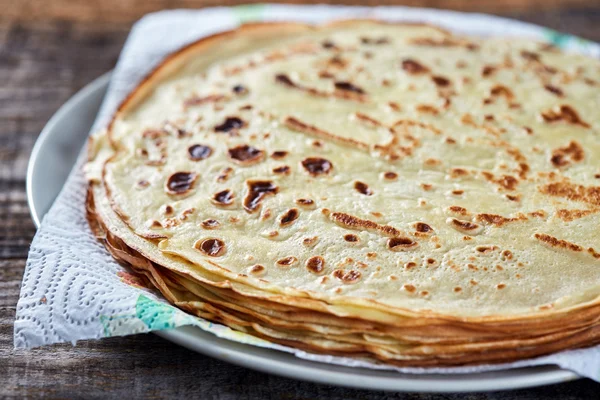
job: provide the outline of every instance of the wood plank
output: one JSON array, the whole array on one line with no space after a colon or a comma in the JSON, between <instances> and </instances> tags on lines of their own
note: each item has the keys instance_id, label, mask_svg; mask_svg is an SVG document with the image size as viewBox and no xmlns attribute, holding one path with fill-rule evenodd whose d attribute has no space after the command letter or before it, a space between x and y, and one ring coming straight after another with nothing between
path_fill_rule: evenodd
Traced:
<instances>
[{"instance_id":1,"label":"wood plank","mask_svg":"<svg viewBox=\"0 0 600 400\"><path fill-rule=\"evenodd\" d=\"M136 0L109 0L97 1L75 0L55 0L51 1L35 0L0 0L0 6L3 11L2 17L6 19L15 19L25 21L61 20L82 21L89 21L132 22L147 13L165 9L190 8L198 8L210 6L228 6L260 2L253 0L156 0L152 1ZM466 11L499 13L522 12L530 10L554 10L562 8L589 7L591 3L585 0L439 0L335 0L326 1L312 0L310 1L289 1L293 3L323 3L357 5L402 5L428 7Z\"/></svg>"}]
</instances>

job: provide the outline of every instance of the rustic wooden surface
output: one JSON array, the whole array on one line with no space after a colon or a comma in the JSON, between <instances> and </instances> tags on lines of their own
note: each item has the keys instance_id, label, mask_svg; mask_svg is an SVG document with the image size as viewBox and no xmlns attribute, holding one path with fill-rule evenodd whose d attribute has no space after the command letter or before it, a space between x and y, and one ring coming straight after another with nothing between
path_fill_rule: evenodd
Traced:
<instances>
[{"instance_id":1,"label":"rustic wooden surface","mask_svg":"<svg viewBox=\"0 0 600 400\"><path fill-rule=\"evenodd\" d=\"M391 394L346 389L295 381L248 370L195 354L152 335L144 335L78 343L77 347L60 345L27 351L14 351L12 343L13 322L20 283L30 242L35 232L26 204L25 187L26 163L35 140L43 125L62 103L86 83L113 67L128 32L131 22L144 13L158 9L224 3L214 0L195 1L191 0L106 0L97 2L72 0L37 1L33 0L0 0L0 398L11 397L129 397L160 398L170 396L212 399L354 399L505 399L528 398L590 399L599 397L600 385L589 380L583 380L541 388L507 392L466 395ZM494 13L544 25L600 42L600 2L596 0L481 0L428 0L421 2L414 0L403 3ZM229 0L227 4L239 3Z\"/></svg>"}]
</instances>

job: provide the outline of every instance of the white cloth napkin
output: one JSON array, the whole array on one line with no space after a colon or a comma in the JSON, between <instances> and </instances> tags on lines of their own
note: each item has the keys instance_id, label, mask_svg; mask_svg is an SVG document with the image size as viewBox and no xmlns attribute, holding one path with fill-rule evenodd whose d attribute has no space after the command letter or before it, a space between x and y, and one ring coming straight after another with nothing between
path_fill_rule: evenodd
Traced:
<instances>
[{"instance_id":1,"label":"white cloth napkin","mask_svg":"<svg viewBox=\"0 0 600 400\"><path fill-rule=\"evenodd\" d=\"M231 340L288 352L305 359L348 366L398 370L405 373L468 373L536 365L555 364L600 382L600 347L564 352L540 358L502 365L448 368L395 368L347 358L311 354L271 343L189 315L169 305L155 292L135 285L135 277L117 264L92 234L85 218L85 181L81 170L84 159L82 154L56 201L44 219L32 243L22 285L15 323L14 342L16 348L29 348L54 343L132 334L191 325ZM485 15L400 7L347 7L325 6L255 5L230 8L215 8L196 11L186 10L165 11L148 15L135 24L121 54L105 99L94 125L94 131L102 128L125 95L167 54L186 44L204 36L234 28L241 23L251 21L298 21L315 23L344 18L369 18L431 22L461 33L476 35L511 35L531 37L551 42L565 49L600 57L600 45L532 25Z\"/></svg>"}]
</instances>

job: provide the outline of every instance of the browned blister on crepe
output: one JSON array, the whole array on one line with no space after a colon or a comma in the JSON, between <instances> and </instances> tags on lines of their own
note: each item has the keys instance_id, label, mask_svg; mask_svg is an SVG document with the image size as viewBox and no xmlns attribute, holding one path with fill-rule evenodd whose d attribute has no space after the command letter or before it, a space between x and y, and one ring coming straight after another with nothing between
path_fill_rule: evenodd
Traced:
<instances>
[{"instance_id":1,"label":"browned blister on crepe","mask_svg":"<svg viewBox=\"0 0 600 400\"><path fill-rule=\"evenodd\" d=\"M166 59L123 103L107 130L91 138L88 166L90 223L113 256L144 275L171 302L185 310L271 341L312 351L369 358L398 365L453 365L509 361L599 342L600 238L595 234L600 208L599 122L596 110L600 100L600 65L597 60L561 52L530 40L463 38L431 26L386 24L369 21L351 21L319 27L283 23L250 25L194 43Z\"/></svg>"}]
</instances>

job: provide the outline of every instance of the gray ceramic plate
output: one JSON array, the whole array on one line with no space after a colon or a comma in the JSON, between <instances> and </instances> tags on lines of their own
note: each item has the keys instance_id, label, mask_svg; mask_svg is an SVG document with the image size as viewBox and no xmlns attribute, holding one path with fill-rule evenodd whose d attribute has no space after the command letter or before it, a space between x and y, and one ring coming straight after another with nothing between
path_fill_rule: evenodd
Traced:
<instances>
[{"instance_id":1,"label":"gray ceramic plate","mask_svg":"<svg viewBox=\"0 0 600 400\"><path fill-rule=\"evenodd\" d=\"M156 332L159 336L195 351L229 362L261 371L298 379L328 384L368 389L396 391L456 392L504 390L544 385L573 380L579 378L573 372L562 370L555 366L534 367L473 374L453 374L449 375L435 374L402 374L392 371L380 371L358 368L350 368L302 360L290 354L224 340L194 327L186 327ZM111 74L105 74L85 87L62 106L46 125L35 144L28 166L27 177L27 195L32 217L37 227L61 189L85 141L108 86Z\"/></svg>"}]
</instances>

